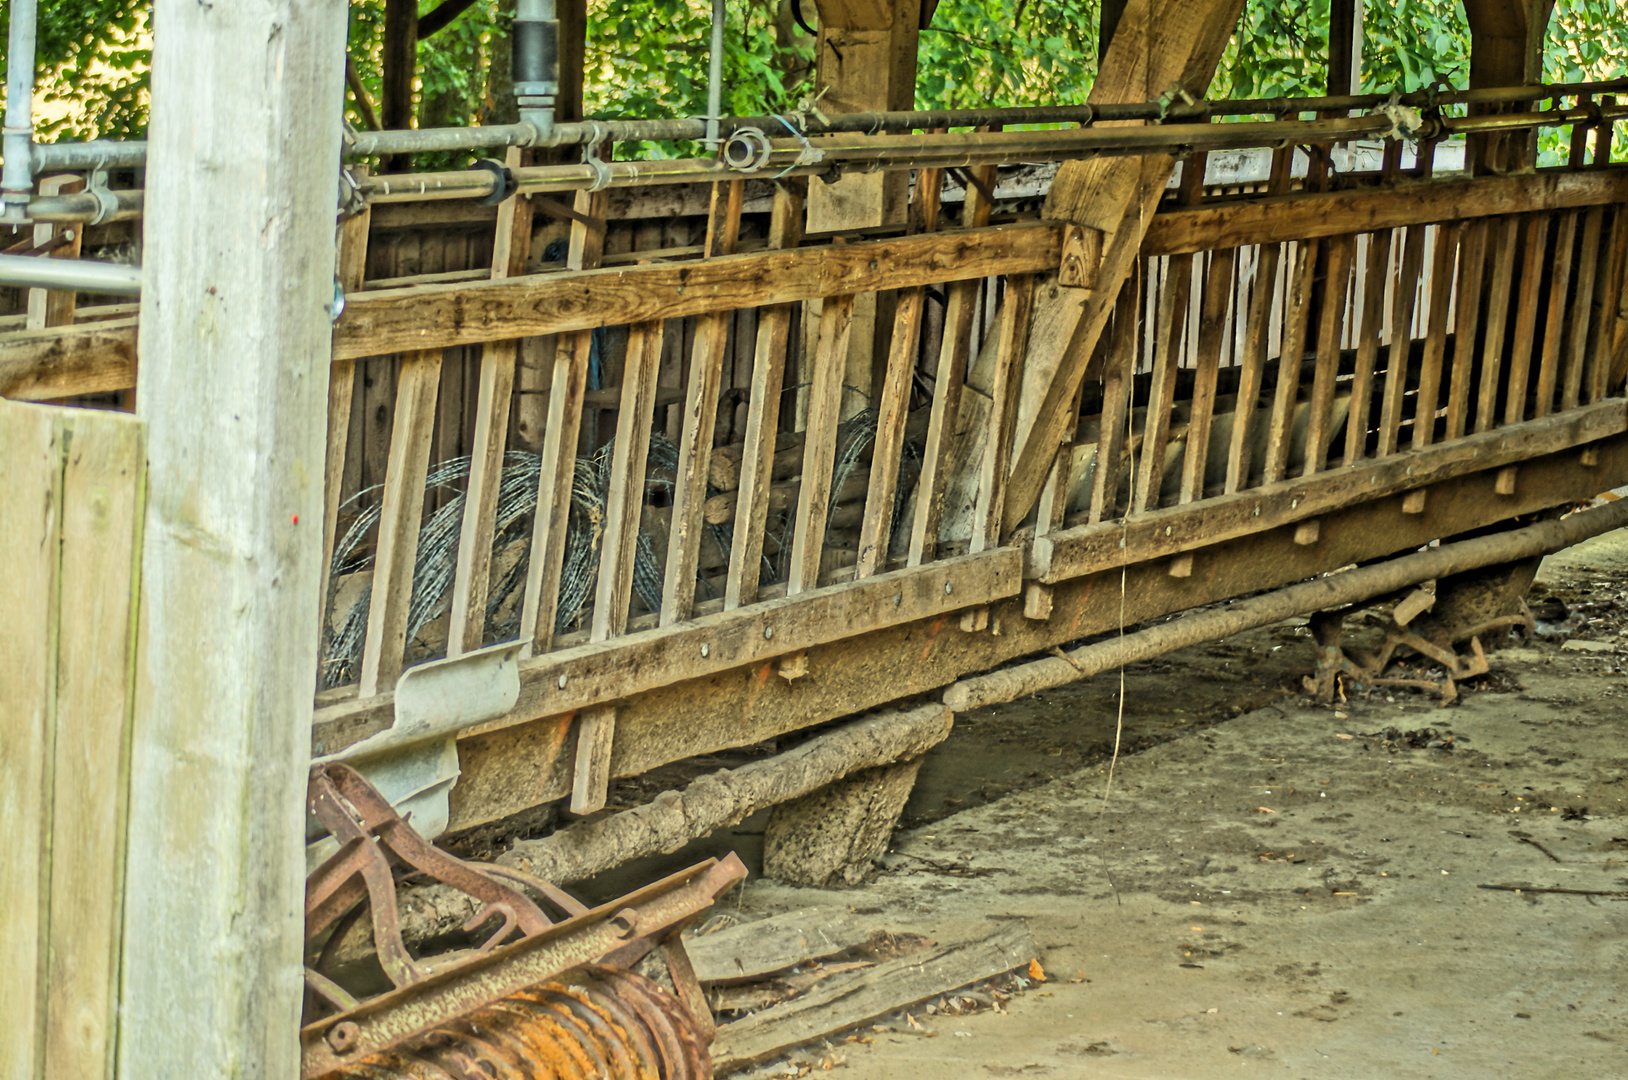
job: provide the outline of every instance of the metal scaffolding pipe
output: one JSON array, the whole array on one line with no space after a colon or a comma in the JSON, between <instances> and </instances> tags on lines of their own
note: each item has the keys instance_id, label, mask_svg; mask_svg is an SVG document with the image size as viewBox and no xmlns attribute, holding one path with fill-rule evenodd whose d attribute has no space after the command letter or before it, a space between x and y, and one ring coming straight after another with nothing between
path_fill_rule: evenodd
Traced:
<instances>
[{"instance_id":1,"label":"metal scaffolding pipe","mask_svg":"<svg viewBox=\"0 0 1628 1080\"><path fill-rule=\"evenodd\" d=\"M26 206L33 189L32 99L34 88L37 18L37 0L13 0L9 26L6 83L6 102L2 129L4 162L0 175L0 221L20 222L26 219Z\"/></svg>"},{"instance_id":2,"label":"metal scaffolding pipe","mask_svg":"<svg viewBox=\"0 0 1628 1080\"><path fill-rule=\"evenodd\" d=\"M704 144L709 152L716 153L721 146L720 127L722 108L723 56L727 16L725 0L713 0L712 7L708 94Z\"/></svg>"},{"instance_id":3,"label":"metal scaffolding pipe","mask_svg":"<svg viewBox=\"0 0 1628 1080\"><path fill-rule=\"evenodd\" d=\"M139 267L85 260L9 255L0 255L0 286L43 289L126 296L140 296L142 273Z\"/></svg>"}]
</instances>

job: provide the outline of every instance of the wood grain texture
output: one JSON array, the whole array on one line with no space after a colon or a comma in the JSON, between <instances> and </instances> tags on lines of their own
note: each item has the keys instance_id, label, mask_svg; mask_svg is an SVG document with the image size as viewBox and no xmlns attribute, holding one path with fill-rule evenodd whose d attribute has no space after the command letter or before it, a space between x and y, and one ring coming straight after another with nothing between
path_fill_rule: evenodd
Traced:
<instances>
[{"instance_id":1,"label":"wood grain texture","mask_svg":"<svg viewBox=\"0 0 1628 1080\"><path fill-rule=\"evenodd\" d=\"M1003 543L1005 489L1013 451L1022 360L1027 353L1031 318L1034 308L1035 280L1032 275L1015 275L1007 279L1006 298L1001 311L995 353L995 371L990 390L991 402L979 477L978 498L969 551L975 553Z\"/></svg>"},{"instance_id":2,"label":"wood grain texture","mask_svg":"<svg viewBox=\"0 0 1628 1080\"><path fill-rule=\"evenodd\" d=\"M1197 366L1183 466L1179 502L1187 503L1203 498L1205 476L1211 432L1215 412L1218 375L1229 303L1234 291L1234 270L1237 253L1234 248L1216 252L1208 268L1198 330Z\"/></svg>"},{"instance_id":3,"label":"wood grain texture","mask_svg":"<svg viewBox=\"0 0 1628 1080\"><path fill-rule=\"evenodd\" d=\"M1355 371L1353 375L1350 413L1348 418L1343 463L1349 466L1367 456L1377 357L1383 334L1387 285L1391 279L1393 231L1385 230L1368 236L1366 276L1363 288Z\"/></svg>"},{"instance_id":4,"label":"wood grain texture","mask_svg":"<svg viewBox=\"0 0 1628 1080\"><path fill-rule=\"evenodd\" d=\"M853 296L841 296L827 299L821 311L818 343L815 351L803 464L787 588L788 595L795 595L817 586L829 514L845 366L852 324Z\"/></svg>"},{"instance_id":5,"label":"wood grain texture","mask_svg":"<svg viewBox=\"0 0 1628 1080\"><path fill-rule=\"evenodd\" d=\"M686 263L603 269L572 274L538 274L499 281L380 290L356 299L335 328L336 358L347 358L440 345L464 345L524 336L567 332L858 293L1018 273L1055 270L1061 259L1061 225L1046 223L1023 223L976 229L956 229L910 237L741 254Z\"/></svg>"}]
</instances>

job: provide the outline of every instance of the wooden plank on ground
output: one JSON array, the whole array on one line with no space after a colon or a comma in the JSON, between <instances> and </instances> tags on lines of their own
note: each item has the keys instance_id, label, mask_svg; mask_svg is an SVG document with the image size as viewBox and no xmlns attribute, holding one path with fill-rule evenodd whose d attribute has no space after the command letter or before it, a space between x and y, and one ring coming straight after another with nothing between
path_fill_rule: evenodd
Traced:
<instances>
[{"instance_id":1,"label":"wooden plank on ground","mask_svg":"<svg viewBox=\"0 0 1628 1080\"><path fill-rule=\"evenodd\" d=\"M909 237L756 252L693 262L603 269L573 274L539 274L498 281L378 290L355 299L336 326L336 356L342 358L439 345L443 347L540 334L559 333L874 291L1056 269L1061 261L1061 224L1029 222L975 229L955 229Z\"/></svg>"},{"instance_id":2,"label":"wooden plank on ground","mask_svg":"<svg viewBox=\"0 0 1628 1080\"><path fill-rule=\"evenodd\" d=\"M1026 926L1009 926L981 941L946 945L845 976L832 977L800 997L721 1027L711 1049L715 1069L722 1075L766 1059L790 1047L830 1035L965 986L1024 966L1038 955L1038 949Z\"/></svg>"},{"instance_id":3,"label":"wooden plank on ground","mask_svg":"<svg viewBox=\"0 0 1628 1080\"><path fill-rule=\"evenodd\" d=\"M54 685L56 672L62 495L64 463L63 435L54 410L0 401L0 460L6 463L7 496L0 500L0 546L8 561L7 572L0 575L0 669L0 814L0 937L0 1012L7 1018L0 1028L0 1076L24 1078L38 1077L45 1006L42 979L48 933L50 781L54 758Z\"/></svg>"},{"instance_id":4,"label":"wooden plank on ground","mask_svg":"<svg viewBox=\"0 0 1628 1080\"><path fill-rule=\"evenodd\" d=\"M141 550L145 461L141 422L127 414L75 410L61 421L71 432L63 483L60 614L50 841L50 916L46 970L45 1077L112 1078L117 1031L131 704L135 690L133 674L134 619Z\"/></svg>"},{"instance_id":5,"label":"wooden plank on ground","mask_svg":"<svg viewBox=\"0 0 1628 1080\"><path fill-rule=\"evenodd\" d=\"M686 935L684 942L699 981L714 984L753 979L792 967L807 960L825 958L866 942L876 930L875 919L855 914L844 907L810 907L700 935Z\"/></svg>"}]
</instances>

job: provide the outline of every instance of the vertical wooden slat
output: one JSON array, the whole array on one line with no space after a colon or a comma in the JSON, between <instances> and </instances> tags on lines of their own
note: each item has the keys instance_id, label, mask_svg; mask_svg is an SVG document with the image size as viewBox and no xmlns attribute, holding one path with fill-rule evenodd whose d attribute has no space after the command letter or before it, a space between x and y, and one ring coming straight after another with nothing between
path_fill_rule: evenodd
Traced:
<instances>
[{"instance_id":1,"label":"vertical wooden slat","mask_svg":"<svg viewBox=\"0 0 1628 1080\"><path fill-rule=\"evenodd\" d=\"M1394 230L1384 230L1370 235L1352 392L1343 463L1349 466L1366 456L1369 425L1371 419L1374 377L1385 315L1386 286L1390 279Z\"/></svg>"},{"instance_id":2,"label":"vertical wooden slat","mask_svg":"<svg viewBox=\"0 0 1628 1080\"><path fill-rule=\"evenodd\" d=\"M1459 259L1454 355L1448 397L1446 437L1450 439L1462 437L1466 433L1472 385L1472 376L1476 365L1483 281L1490 222L1481 219L1464 226Z\"/></svg>"},{"instance_id":3,"label":"vertical wooden slat","mask_svg":"<svg viewBox=\"0 0 1628 1080\"><path fill-rule=\"evenodd\" d=\"M431 349L402 355L394 420L382 502L368 622L362 658L360 696L371 697L392 688L403 667L413 579L434 426L443 350Z\"/></svg>"},{"instance_id":4,"label":"vertical wooden slat","mask_svg":"<svg viewBox=\"0 0 1628 1080\"><path fill-rule=\"evenodd\" d=\"M1158 507L1174 400L1176 378L1187 322L1188 298L1191 286L1193 255L1174 255L1169 260L1155 325L1150 332L1156 339L1151 388L1144 427L1142 468L1133 497L1132 510L1138 512Z\"/></svg>"},{"instance_id":5,"label":"vertical wooden slat","mask_svg":"<svg viewBox=\"0 0 1628 1080\"><path fill-rule=\"evenodd\" d=\"M471 457L450 607L447 652L449 658L480 647L484 642L492 550L499 491L501 487L516 371L518 345L517 341L490 342L482 347ZM530 199L514 195L499 204L490 276L497 279L524 274L530 253L533 213ZM521 148L511 146L505 160L510 169L523 163Z\"/></svg>"},{"instance_id":6,"label":"vertical wooden slat","mask_svg":"<svg viewBox=\"0 0 1628 1080\"><path fill-rule=\"evenodd\" d=\"M821 313L820 326L811 382L803 464L786 594L793 596L817 585L824 545L835 458L845 363L852 324L853 295L826 298Z\"/></svg>"},{"instance_id":7,"label":"vertical wooden slat","mask_svg":"<svg viewBox=\"0 0 1628 1080\"><path fill-rule=\"evenodd\" d=\"M1549 216L1546 212L1528 215L1523 237L1524 251L1520 280L1520 297L1517 307L1513 334L1510 341L1510 365L1505 411L1505 423L1515 423L1526 419L1527 393L1540 307L1541 289L1545 266Z\"/></svg>"},{"instance_id":8,"label":"vertical wooden slat","mask_svg":"<svg viewBox=\"0 0 1628 1080\"><path fill-rule=\"evenodd\" d=\"M913 374L919 346L926 288L917 287L902 291L896 301L893 329L878 411L878 429L873 444L871 468L857 554L855 578L872 577L886 562L892 535L899 466ZM931 232L937 227L942 169L925 168L919 171L916 182L916 195L912 211L916 231Z\"/></svg>"},{"instance_id":9,"label":"vertical wooden slat","mask_svg":"<svg viewBox=\"0 0 1628 1080\"><path fill-rule=\"evenodd\" d=\"M45 1019L43 987L48 932L50 776L53 758L63 471L62 432L48 409L0 400L0 459L6 462L7 497L0 499L0 550L5 550L9 565L0 578L0 673L0 854L0 1004L0 1075L22 1078L38 1077Z\"/></svg>"},{"instance_id":10,"label":"vertical wooden slat","mask_svg":"<svg viewBox=\"0 0 1628 1080\"><path fill-rule=\"evenodd\" d=\"M939 539L951 445L956 437L960 399L965 383L970 346L969 338L983 281L962 281L949 284L927 436L924 449L907 565L916 566L934 558ZM968 173L978 181L966 189L962 220L964 227L987 226L993 204L983 189L993 190L996 174L994 166L971 169Z\"/></svg>"},{"instance_id":11,"label":"vertical wooden slat","mask_svg":"<svg viewBox=\"0 0 1628 1080\"><path fill-rule=\"evenodd\" d=\"M1027 352L1035 284L1033 275L1021 274L1008 279L1005 299L1000 314L994 373L990 390L992 402L988 417L986 444L980 467L979 492L969 551L975 553L1000 544L1006 485L1011 463L1022 361Z\"/></svg>"},{"instance_id":12,"label":"vertical wooden slat","mask_svg":"<svg viewBox=\"0 0 1628 1080\"><path fill-rule=\"evenodd\" d=\"M1536 394L1535 419L1547 416L1554 410L1566 327L1565 320L1572 268L1575 262L1574 252L1579 211L1562 212L1555 243Z\"/></svg>"},{"instance_id":13,"label":"vertical wooden slat","mask_svg":"<svg viewBox=\"0 0 1628 1080\"><path fill-rule=\"evenodd\" d=\"M1597 276L1596 290L1591 313L1591 328L1587 346L1588 370L1586 376L1588 400L1595 401L1606 395L1612 364L1610 353L1615 330L1617 299L1621 294L1623 278L1628 272L1628 217L1622 205L1613 208L1613 227L1605 259L1605 272Z\"/></svg>"},{"instance_id":14,"label":"vertical wooden slat","mask_svg":"<svg viewBox=\"0 0 1628 1080\"><path fill-rule=\"evenodd\" d=\"M1355 245L1354 236L1332 238L1327 245L1326 279L1322 291L1314 372L1308 419L1303 475L1312 475L1326 467L1328 448L1333 435L1333 407L1341 354L1340 333L1345 318L1348 288Z\"/></svg>"},{"instance_id":15,"label":"vertical wooden slat","mask_svg":"<svg viewBox=\"0 0 1628 1080\"><path fill-rule=\"evenodd\" d=\"M1304 356L1320 241L1310 240L1299 243L1298 260L1286 300L1283 337L1263 472L1265 482L1270 483L1283 479L1287 470L1300 382L1300 371Z\"/></svg>"},{"instance_id":16,"label":"vertical wooden slat","mask_svg":"<svg viewBox=\"0 0 1628 1080\"><path fill-rule=\"evenodd\" d=\"M781 305L763 310L759 316L735 524L723 606L727 609L756 602L761 574L761 561L785 367L795 305ZM770 249L795 246L804 228L804 188L802 179L791 179L777 183L768 242Z\"/></svg>"},{"instance_id":17,"label":"vertical wooden slat","mask_svg":"<svg viewBox=\"0 0 1628 1080\"><path fill-rule=\"evenodd\" d=\"M133 698L133 621L141 543L145 461L140 423L120 414L78 412L63 419L71 431L62 486L60 624L51 797L49 933L46 970L45 1080L91 1078L111 1080L117 1028L130 709Z\"/></svg>"},{"instance_id":18,"label":"vertical wooden slat","mask_svg":"<svg viewBox=\"0 0 1628 1080\"><path fill-rule=\"evenodd\" d=\"M629 335L606 504L604 535L601 550L595 603L589 640L599 641L625 632L629 615L633 577L657 387L663 327L660 321L633 325Z\"/></svg>"},{"instance_id":19,"label":"vertical wooden slat","mask_svg":"<svg viewBox=\"0 0 1628 1080\"><path fill-rule=\"evenodd\" d=\"M326 462L325 468L322 576L319 639L325 641L331 583L331 566L336 534L338 512L344 493L345 473L349 449L348 440L355 403L356 361L335 361L330 368ZM365 206L360 212L345 220L339 230L336 275L341 289L347 296L361 291L364 285L372 207Z\"/></svg>"},{"instance_id":20,"label":"vertical wooden slat","mask_svg":"<svg viewBox=\"0 0 1628 1080\"><path fill-rule=\"evenodd\" d=\"M521 637L530 642L523 655L547 652L555 636L559 597L575 469L575 459L592 342L592 330L563 336L557 341L552 369L539 472L539 487L522 608ZM604 249L604 227L595 228L580 219L572 222L566 267L575 271L598 266ZM608 206L608 193L579 191L573 209L591 221L604 223Z\"/></svg>"},{"instance_id":21,"label":"vertical wooden slat","mask_svg":"<svg viewBox=\"0 0 1628 1080\"><path fill-rule=\"evenodd\" d=\"M705 500L730 312L707 313L697 319L675 482L660 622L664 626L690 617L694 604ZM714 184L706 247L708 256L732 254L737 246L744 180Z\"/></svg>"},{"instance_id":22,"label":"vertical wooden slat","mask_svg":"<svg viewBox=\"0 0 1628 1080\"><path fill-rule=\"evenodd\" d=\"M1594 293L1599 264L1605 207L1595 206L1585 211L1581 241L1576 254L1575 289L1566 331L1568 336L1565 359L1561 409L1575 408L1581 401L1585 369L1590 359L1587 352L1594 302ZM1570 252L1563 250L1558 255L1564 259ZM1563 294L1556 299L1564 300Z\"/></svg>"},{"instance_id":23,"label":"vertical wooden slat","mask_svg":"<svg viewBox=\"0 0 1628 1080\"><path fill-rule=\"evenodd\" d=\"M1422 448L1434 442L1435 415L1439 404L1442 370L1449 327L1449 316L1455 281L1454 269L1461 226L1457 223L1444 223L1436 227L1435 246L1430 285L1429 318L1415 404L1411 445L1414 450Z\"/></svg>"},{"instance_id":24,"label":"vertical wooden slat","mask_svg":"<svg viewBox=\"0 0 1628 1080\"><path fill-rule=\"evenodd\" d=\"M1216 251L1210 265L1199 325L1197 364L1179 501L1184 504L1203 497L1211 431L1214 417L1220 357L1224 341L1229 303L1234 292L1233 283L1237 248Z\"/></svg>"},{"instance_id":25,"label":"vertical wooden slat","mask_svg":"<svg viewBox=\"0 0 1628 1080\"><path fill-rule=\"evenodd\" d=\"M1094 524L1114 515L1127 431L1132 383L1138 349L1138 328L1141 300L1142 274L1134 272L1122 287L1116 303L1104 370L1103 404L1088 521Z\"/></svg>"},{"instance_id":26,"label":"vertical wooden slat","mask_svg":"<svg viewBox=\"0 0 1628 1080\"><path fill-rule=\"evenodd\" d=\"M1509 314L1519 233L1519 219L1512 216L1498 220L1493 238L1492 277L1489 293L1480 382L1474 429L1478 433L1490 430L1497 422L1497 398L1502 379L1503 355L1509 323Z\"/></svg>"}]
</instances>

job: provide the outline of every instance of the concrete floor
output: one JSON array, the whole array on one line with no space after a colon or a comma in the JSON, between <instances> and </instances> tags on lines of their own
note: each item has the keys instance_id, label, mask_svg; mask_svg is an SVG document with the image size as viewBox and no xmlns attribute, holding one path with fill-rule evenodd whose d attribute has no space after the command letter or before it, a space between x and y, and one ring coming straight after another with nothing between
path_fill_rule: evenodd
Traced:
<instances>
[{"instance_id":1,"label":"concrete floor","mask_svg":"<svg viewBox=\"0 0 1628 1080\"><path fill-rule=\"evenodd\" d=\"M1488 883L1628 892L1628 753L1619 716L1628 686L1615 618L1628 581L1628 543L1608 537L1548 562L1543 577L1552 592L1600 617L1568 628L1611 651L1567 651L1555 637L1494 655L1495 678L1448 709L1408 691L1323 707L1294 696L1227 721L1179 728L1171 740L1119 759L1109 797L1102 761L899 834L883 873L861 889L820 893L755 879L735 904L748 916L829 902L872 913L879 927L947 939L981 934L1006 919L1030 925L1050 980L1011 1001L1008 1012L921 1018L932 1035L875 1031L869 1044L837 1043L841 1072L853 1080L1004 1076L1142 1078L1628 1078L1628 899L1483 890ZM1196 711L1216 711L1255 690L1208 676L1195 649L1190 688ZM1383 729L1451 731L1453 749L1407 749ZM1160 679L1182 678L1180 654ZM1127 682L1127 703L1140 695L1136 675Z\"/></svg>"}]
</instances>

